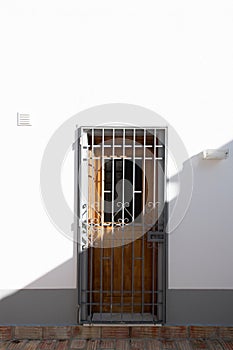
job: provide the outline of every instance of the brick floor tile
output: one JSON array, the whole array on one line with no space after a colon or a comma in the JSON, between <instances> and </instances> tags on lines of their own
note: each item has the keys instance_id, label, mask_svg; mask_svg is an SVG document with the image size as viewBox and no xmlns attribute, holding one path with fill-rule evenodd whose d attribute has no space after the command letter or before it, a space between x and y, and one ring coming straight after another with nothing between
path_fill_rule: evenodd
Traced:
<instances>
[{"instance_id":1,"label":"brick floor tile","mask_svg":"<svg viewBox=\"0 0 233 350\"><path fill-rule=\"evenodd\" d=\"M87 344L87 348L85 349L90 350L96 350L98 349L99 341L97 340L88 340Z\"/></svg>"},{"instance_id":2,"label":"brick floor tile","mask_svg":"<svg viewBox=\"0 0 233 350\"><path fill-rule=\"evenodd\" d=\"M177 339L183 338L187 338L187 327L185 326L162 326L160 330L160 336L161 338L172 339L176 338Z\"/></svg>"},{"instance_id":3,"label":"brick floor tile","mask_svg":"<svg viewBox=\"0 0 233 350\"><path fill-rule=\"evenodd\" d=\"M68 350L69 348L69 340L59 340L56 345L55 348L55 350Z\"/></svg>"},{"instance_id":4,"label":"brick floor tile","mask_svg":"<svg viewBox=\"0 0 233 350\"><path fill-rule=\"evenodd\" d=\"M15 328L14 326L14 338L19 339L42 339L42 327L21 326L16 326Z\"/></svg>"},{"instance_id":5,"label":"brick floor tile","mask_svg":"<svg viewBox=\"0 0 233 350\"><path fill-rule=\"evenodd\" d=\"M218 336L224 339L226 339L233 340L233 327L219 327L218 332Z\"/></svg>"},{"instance_id":6,"label":"brick floor tile","mask_svg":"<svg viewBox=\"0 0 233 350\"><path fill-rule=\"evenodd\" d=\"M0 350L4 350L8 348L7 347L9 343L8 341L0 341Z\"/></svg>"},{"instance_id":7,"label":"brick floor tile","mask_svg":"<svg viewBox=\"0 0 233 350\"><path fill-rule=\"evenodd\" d=\"M188 339L183 339L181 340L182 339L178 340L175 341L177 349L180 350L191 350L193 349Z\"/></svg>"},{"instance_id":8,"label":"brick floor tile","mask_svg":"<svg viewBox=\"0 0 233 350\"><path fill-rule=\"evenodd\" d=\"M84 349L86 346L87 341L85 340L76 339L72 340L71 344L70 349Z\"/></svg>"},{"instance_id":9,"label":"brick floor tile","mask_svg":"<svg viewBox=\"0 0 233 350\"><path fill-rule=\"evenodd\" d=\"M27 342L27 340L11 340L13 341L9 342L9 345L7 349L12 350L19 350L23 349L25 345Z\"/></svg>"},{"instance_id":10,"label":"brick floor tile","mask_svg":"<svg viewBox=\"0 0 233 350\"><path fill-rule=\"evenodd\" d=\"M175 341L173 340L161 340L161 349L166 350L164 349L175 350L177 349L175 343Z\"/></svg>"},{"instance_id":11,"label":"brick floor tile","mask_svg":"<svg viewBox=\"0 0 233 350\"><path fill-rule=\"evenodd\" d=\"M38 346L37 350L52 350L54 349L57 342L56 340L45 340L41 341L38 345Z\"/></svg>"},{"instance_id":12,"label":"brick floor tile","mask_svg":"<svg viewBox=\"0 0 233 350\"><path fill-rule=\"evenodd\" d=\"M130 348L130 340L123 340L120 339L116 340L116 349L119 350L129 350Z\"/></svg>"},{"instance_id":13,"label":"brick floor tile","mask_svg":"<svg viewBox=\"0 0 233 350\"><path fill-rule=\"evenodd\" d=\"M40 342L40 340L29 340L26 344L23 350L35 350L37 349L38 345Z\"/></svg>"},{"instance_id":14,"label":"brick floor tile","mask_svg":"<svg viewBox=\"0 0 233 350\"><path fill-rule=\"evenodd\" d=\"M0 326L0 340L11 340L12 338L12 327L8 326Z\"/></svg>"},{"instance_id":15,"label":"brick floor tile","mask_svg":"<svg viewBox=\"0 0 233 350\"><path fill-rule=\"evenodd\" d=\"M161 342L159 340L155 339L153 340L148 340L147 343L147 349L150 350L160 350L161 348Z\"/></svg>"},{"instance_id":16,"label":"brick floor tile","mask_svg":"<svg viewBox=\"0 0 233 350\"><path fill-rule=\"evenodd\" d=\"M87 339L96 338L100 338L101 336L101 327L97 326L84 326L80 327L76 326L78 327L72 327L72 337L77 338Z\"/></svg>"},{"instance_id":17,"label":"brick floor tile","mask_svg":"<svg viewBox=\"0 0 233 350\"><path fill-rule=\"evenodd\" d=\"M231 340L220 340L221 346L222 344L222 349L227 350L233 350L233 341Z\"/></svg>"},{"instance_id":18,"label":"brick floor tile","mask_svg":"<svg viewBox=\"0 0 233 350\"><path fill-rule=\"evenodd\" d=\"M193 350L195 350L208 349L208 345L206 340L200 339L192 339L191 338L190 343L192 346Z\"/></svg>"},{"instance_id":19,"label":"brick floor tile","mask_svg":"<svg viewBox=\"0 0 233 350\"><path fill-rule=\"evenodd\" d=\"M102 327L102 338L127 338L129 335L129 327Z\"/></svg>"},{"instance_id":20,"label":"brick floor tile","mask_svg":"<svg viewBox=\"0 0 233 350\"><path fill-rule=\"evenodd\" d=\"M69 339L71 336L71 327L67 326L68 327L60 327L62 326L57 327L53 327L49 326L50 327L44 327L43 330L43 338L46 339Z\"/></svg>"},{"instance_id":21,"label":"brick floor tile","mask_svg":"<svg viewBox=\"0 0 233 350\"><path fill-rule=\"evenodd\" d=\"M157 326L149 327L144 326L142 327L132 327L131 330L131 337L134 338L150 338L159 337L160 333L160 328L162 328Z\"/></svg>"},{"instance_id":22,"label":"brick floor tile","mask_svg":"<svg viewBox=\"0 0 233 350\"><path fill-rule=\"evenodd\" d=\"M189 328L189 332L190 338L204 338L202 339L216 338L217 336L217 327L213 327L209 326L208 327L202 326L190 326Z\"/></svg>"},{"instance_id":23,"label":"brick floor tile","mask_svg":"<svg viewBox=\"0 0 233 350\"><path fill-rule=\"evenodd\" d=\"M139 350L146 349L146 342L143 340L136 340L132 339L131 341L131 345L130 349L133 350Z\"/></svg>"},{"instance_id":24,"label":"brick floor tile","mask_svg":"<svg viewBox=\"0 0 233 350\"><path fill-rule=\"evenodd\" d=\"M212 339L210 340L206 340L206 341L208 345L208 349L213 350L222 350L223 348L220 342L219 341L219 340Z\"/></svg>"},{"instance_id":25,"label":"brick floor tile","mask_svg":"<svg viewBox=\"0 0 233 350\"><path fill-rule=\"evenodd\" d=\"M71 329L72 337L79 337L81 330L82 327L80 326L72 326Z\"/></svg>"},{"instance_id":26,"label":"brick floor tile","mask_svg":"<svg viewBox=\"0 0 233 350\"><path fill-rule=\"evenodd\" d=\"M99 347L102 349L114 349L115 347L115 340L110 340L102 339L104 340L100 340L98 346Z\"/></svg>"}]
</instances>

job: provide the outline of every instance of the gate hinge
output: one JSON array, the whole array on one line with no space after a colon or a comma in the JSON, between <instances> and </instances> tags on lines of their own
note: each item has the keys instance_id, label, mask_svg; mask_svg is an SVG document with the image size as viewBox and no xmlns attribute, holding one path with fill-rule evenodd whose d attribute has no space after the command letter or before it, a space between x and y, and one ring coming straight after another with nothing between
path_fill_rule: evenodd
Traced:
<instances>
[{"instance_id":1,"label":"gate hinge","mask_svg":"<svg viewBox=\"0 0 233 350\"><path fill-rule=\"evenodd\" d=\"M79 303L76 307L77 313L77 320L78 324L80 324L81 318L80 309L81 311Z\"/></svg>"},{"instance_id":2,"label":"gate hinge","mask_svg":"<svg viewBox=\"0 0 233 350\"><path fill-rule=\"evenodd\" d=\"M75 140L72 144L72 150L75 150L78 140L79 139L75 139Z\"/></svg>"}]
</instances>

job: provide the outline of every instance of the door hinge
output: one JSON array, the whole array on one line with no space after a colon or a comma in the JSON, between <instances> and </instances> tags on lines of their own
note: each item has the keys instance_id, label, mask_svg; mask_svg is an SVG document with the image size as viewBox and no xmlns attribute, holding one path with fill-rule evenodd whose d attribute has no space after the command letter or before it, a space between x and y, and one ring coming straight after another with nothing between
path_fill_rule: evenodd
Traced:
<instances>
[{"instance_id":1,"label":"door hinge","mask_svg":"<svg viewBox=\"0 0 233 350\"><path fill-rule=\"evenodd\" d=\"M77 315L77 321L79 325L81 321L81 318L80 309L81 311L79 303L76 307Z\"/></svg>"}]
</instances>

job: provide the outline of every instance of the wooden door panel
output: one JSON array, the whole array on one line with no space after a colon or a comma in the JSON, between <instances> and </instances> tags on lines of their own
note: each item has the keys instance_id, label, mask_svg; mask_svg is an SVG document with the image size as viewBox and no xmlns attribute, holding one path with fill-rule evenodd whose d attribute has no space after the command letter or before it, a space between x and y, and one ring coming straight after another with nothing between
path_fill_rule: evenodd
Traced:
<instances>
[{"instance_id":1,"label":"wooden door panel","mask_svg":"<svg viewBox=\"0 0 233 350\"><path fill-rule=\"evenodd\" d=\"M144 306L143 309L144 312L151 312L152 308L151 305L144 305L152 302L152 288L153 284L152 267L154 263L154 271L156 271L156 249L153 257L152 250L147 241L145 234L142 238L137 240L122 247L106 248L91 248L93 253L89 253L89 290L93 289L92 300L94 304L92 308L93 312L106 312L135 312L137 313L142 311L142 301ZM144 264L142 260L142 248L144 240ZM156 290L156 275L154 272L154 290ZM154 303L156 303L156 294L154 294ZM144 277L142 281L142 271L144 271ZM111 278L112 280L112 294L111 291ZM127 304L121 307L120 303ZM141 290L144 288L144 296ZM134 261L133 258L133 249L134 251ZM91 263L92 265L92 274L91 271ZM134 290L132 293L132 286ZM102 309L100 305L102 302Z\"/></svg>"}]
</instances>

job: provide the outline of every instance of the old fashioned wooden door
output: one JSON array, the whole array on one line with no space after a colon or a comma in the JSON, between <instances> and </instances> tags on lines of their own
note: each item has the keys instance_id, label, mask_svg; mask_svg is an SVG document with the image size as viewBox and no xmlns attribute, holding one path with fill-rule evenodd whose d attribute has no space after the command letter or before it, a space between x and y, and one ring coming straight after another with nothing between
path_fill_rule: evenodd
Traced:
<instances>
[{"instance_id":1,"label":"old fashioned wooden door","mask_svg":"<svg viewBox=\"0 0 233 350\"><path fill-rule=\"evenodd\" d=\"M78 204L79 226L79 289L80 323L148 323L163 322L164 316L165 284L165 222L166 218L165 199L166 128L121 128L101 127L89 128L80 128L79 136L78 179L79 189Z\"/></svg>"}]
</instances>

